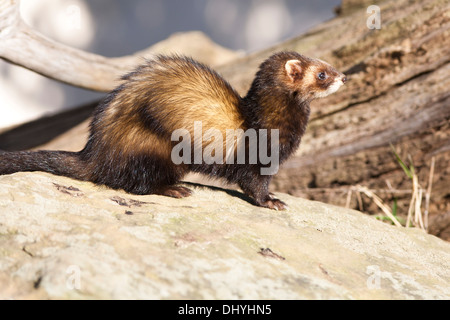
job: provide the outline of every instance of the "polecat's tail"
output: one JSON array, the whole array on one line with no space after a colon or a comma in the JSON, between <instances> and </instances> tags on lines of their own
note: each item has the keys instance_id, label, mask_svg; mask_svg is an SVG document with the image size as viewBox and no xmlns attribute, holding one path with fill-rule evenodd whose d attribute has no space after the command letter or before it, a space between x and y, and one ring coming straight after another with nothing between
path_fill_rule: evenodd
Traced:
<instances>
[{"instance_id":1,"label":"polecat's tail","mask_svg":"<svg viewBox=\"0 0 450 320\"><path fill-rule=\"evenodd\" d=\"M86 170L85 166L79 156L79 153L74 152L56 151L20 151L14 152L0 151L0 175L9 174L17 172L30 171L42 171L52 173L52 174L65 176L81 180L87 180Z\"/></svg>"}]
</instances>

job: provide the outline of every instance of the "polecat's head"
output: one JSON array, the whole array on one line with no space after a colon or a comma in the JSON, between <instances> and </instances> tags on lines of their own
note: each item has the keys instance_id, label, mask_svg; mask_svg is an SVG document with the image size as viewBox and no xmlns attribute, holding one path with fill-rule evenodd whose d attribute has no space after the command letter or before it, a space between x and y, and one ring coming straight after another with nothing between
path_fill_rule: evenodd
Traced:
<instances>
[{"instance_id":1,"label":"polecat's head","mask_svg":"<svg viewBox=\"0 0 450 320\"><path fill-rule=\"evenodd\" d=\"M266 59L261 65L246 97L253 99L256 98L269 104L277 103L271 100L280 98L280 94L283 96L289 95L289 97L299 101L308 101L327 96L337 91L347 80L346 76L338 71L329 64L321 60L307 57L295 52L279 52Z\"/></svg>"},{"instance_id":2,"label":"polecat's head","mask_svg":"<svg viewBox=\"0 0 450 320\"><path fill-rule=\"evenodd\" d=\"M337 91L347 80L346 76L338 71L329 64L321 60L311 58L295 53L288 53L288 57L285 60L284 68L285 74L285 84L294 92L298 92L303 97L310 100L325 97Z\"/></svg>"}]
</instances>

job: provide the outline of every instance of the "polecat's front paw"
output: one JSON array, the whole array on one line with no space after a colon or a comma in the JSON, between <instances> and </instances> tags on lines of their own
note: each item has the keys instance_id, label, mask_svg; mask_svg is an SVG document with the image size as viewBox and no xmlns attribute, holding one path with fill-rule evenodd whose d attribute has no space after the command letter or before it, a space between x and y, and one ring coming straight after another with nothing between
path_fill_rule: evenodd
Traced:
<instances>
[{"instance_id":1,"label":"polecat's front paw","mask_svg":"<svg viewBox=\"0 0 450 320\"><path fill-rule=\"evenodd\" d=\"M272 198L268 199L260 204L259 204L260 206L272 209L279 211L282 210L286 210L288 207L288 205L282 201L276 198L270 197Z\"/></svg>"}]
</instances>

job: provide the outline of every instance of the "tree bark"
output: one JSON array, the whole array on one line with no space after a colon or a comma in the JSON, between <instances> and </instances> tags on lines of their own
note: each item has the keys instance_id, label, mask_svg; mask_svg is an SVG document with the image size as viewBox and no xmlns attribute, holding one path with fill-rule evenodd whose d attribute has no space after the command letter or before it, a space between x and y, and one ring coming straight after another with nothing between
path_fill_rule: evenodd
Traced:
<instances>
[{"instance_id":1,"label":"tree bark","mask_svg":"<svg viewBox=\"0 0 450 320\"><path fill-rule=\"evenodd\" d=\"M450 78L450 1L384 1L381 6L382 26L380 30L370 30L363 27L361 21L356 28L357 20L364 18L365 9L355 11L350 15L340 17L323 25L317 30L324 39L323 45L327 44L323 29L333 30L335 48L322 52L321 56L344 71L351 78L345 89L328 98L315 102L311 121L298 154L288 162L274 179L275 189L288 193L339 205L345 205L351 188L356 185L363 185L377 191L387 205L391 207L397 202L399 215L406 216L412 195L403 191L412 190L412 182L399 165L392 150L392 144L405 163L410 155L421 185L426 189L432 156L436 160L430 202L429 231L450 241ZM354 194L349 204L354 208L377 214L381 210L368 198L361 195L360 202ZM306 42L313 37L321 37L312 31L310 36L302 39Z\"/></svg>"}]
</instances>

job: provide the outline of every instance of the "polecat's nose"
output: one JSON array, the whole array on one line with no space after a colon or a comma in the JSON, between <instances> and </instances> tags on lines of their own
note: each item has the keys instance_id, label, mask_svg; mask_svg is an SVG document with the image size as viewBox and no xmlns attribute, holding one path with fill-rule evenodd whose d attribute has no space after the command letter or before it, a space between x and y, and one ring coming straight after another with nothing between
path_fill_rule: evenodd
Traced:
<instances>
[{"instance_id":1,"label":"polecat's nose","mask_svg":"<svg viewBox=\"0 0 450 320\"><path fill-rule=\"evenodd\" d=\"M344 75L341 80L343 80L341 81L345 84L347 81L347 77Z\"/></svg>"}]
</instances>

